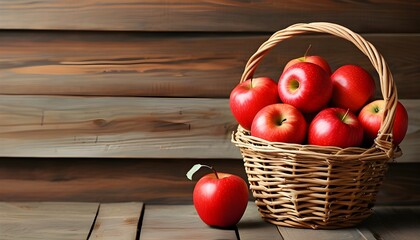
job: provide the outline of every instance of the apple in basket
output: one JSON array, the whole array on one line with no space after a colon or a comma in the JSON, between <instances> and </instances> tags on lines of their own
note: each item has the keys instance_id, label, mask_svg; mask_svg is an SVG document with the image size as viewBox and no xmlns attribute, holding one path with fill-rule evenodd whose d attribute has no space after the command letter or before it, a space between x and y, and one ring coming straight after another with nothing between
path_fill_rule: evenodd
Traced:
<instances>
[{"instance_id":1,"label":"apple in basket","mask_svg":"<svg viewBox=\"0 0 420 240\"><path fill-rule=\"evenodd\" d=\"M368 144L373 144L374 139L376 138L382 122L385 109L385 100L376 100L364 106L360 112L358 117L364 129L365 137L365 142ZM392 134L393 136L393 142L395 145L399 145L405 137L407 131L408 125L408 115L406 110L404 106L398 101L396 109L394 122Z\"/></svg>"},{"instance_id":2,"label":"apple in basket","mask_svg":"<svg viewBox=\"0 0 420 240\"><path fill-rule=\"evenodd\" d=\"M308 52L309 48L308 49L304 56L302 57L296 58L289 61L287 63L285 66L283 71L284 71L294 64L302 62L307 62L315 64L319 66L329 75L331 75L332 72L330 66L326 60L320 56L315 56L317 55L311 56L306 56L307 52Z\"/></svg>"},{"instance_id":3,"label":"apple in basket","mask_svg":"<svg viewBox=\"0 0 420 240\"><path fill-rule=\"evenodd\" d=\"M194 188L193 195L193 200L194 206L199 216L203 222L210 226L224 228L232 227L238 223L242 217L246 209L248 202L248 187L245 181L241 177L231 174L218 172L212 167L206 165L196 164L188 171L187 176L192 181L192 175L202 167L206 167L212 169L213 173L208 174L199 179Z\"/></svg>"},{"instance_id":4,"label":"apple in basket","mask_svg":"<svg viewBox=\"0 0 420 240\"><path fill-rule=\"evenodd\" d=\"M307 124L305 118L299 110L291 105L282 103L277 103L265 107L258 112L253 121L251 129L251 135L257 137L270 141L275 142L301 143L306 139Z\"/></svg>"},{"instance_id":5,"label":"apple in basket","mask_svg":"<svg viewBox=\"0 0 420 240\"><path fill-rule=\"evenodd\" d=\"M259 110L266 106L280 101L277 91L277 83L273 80L269 78L265 77L260 77L258 78L249 79L239 84L231 91L230 98L230 108L233 115L239 124L245 129L250 130L253 119Z\"/></svg>"},{"instance_id":6,"label":"apple in basket","mask_svg":"<svg viewBox=\"0 0 420 240\"><path fill-rule=\"evenodd\" d=\"M286 69L280 76L278 84L278 93L282 102L292 105L304 113L310 113L319 111L327 105L332 95L332 85L330 77L321 67L315 64L307 62L301 62L293 65Z\"/></svg>"},{"instance_id":7,"label":"apple in basket","mask_svg":"<svg viewBox=\"0 0 420 240\"><path fill-rule=\"evenodd\" d=\"M375 84L374 80L370 74L364 69L356 65L344 65L339 68L331 75L331 79L333 84L333 88L332 101L331 99L332 106L341 108L348 109L353 112L356 113L367 103L374 97L375 89Z\"/></svg>"},{"instance_id":8,"label":"apple in basket","mask_svg":"<svg viewBox=\"0 0 420 240\"><path fill-rule=\"evenodd\" d=\"M317 114L310 124L308 131L308 143L312 145L329 146L335 146L343 148L361 146L363 141L363 128L357 117L347 109L347 110L339 108L326 108Z\"/></svg>"}]
</instances>

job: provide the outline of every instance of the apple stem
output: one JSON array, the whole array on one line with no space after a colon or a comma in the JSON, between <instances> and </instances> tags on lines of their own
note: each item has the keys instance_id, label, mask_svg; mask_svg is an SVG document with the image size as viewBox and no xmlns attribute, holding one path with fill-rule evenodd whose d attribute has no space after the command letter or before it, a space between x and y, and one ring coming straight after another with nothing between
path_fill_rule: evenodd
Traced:
<instances>
[{"instance_id":1,"label":"apple stem","mask_svg":"<svg viewBox=\"0 0 420 240\"><path fill-rule=\"evenodd\" d=\"M283 120L282 118L279 122L278 120L278 125L280 126L286 121L288 120L285 118Z\"/></svg>"},{"instance_id":2,"label":"apple stem","mask_svg":"<svg viewBox=\"0 0 420 240\"><path fill-rule=\"evenodd\" d=\"M311 47L311 45L310 43L304 55L304 59L305 61L308 54Z\"/></svg>"},{"instance_id":3,"label":"apple stem","mask_svg":"<svg viewBox=\"0 0 420 240\"><path fill-rule=\"evenodd\" d=\"M219 178L218 174L215 168L211 166L205 165L202 166L207 167L211 169L215 175L218 180Z\"/></svg>"},{"instance_id":4,"label":"apple stem","mask_svg":"<svg viewBox=\"0 0 420 240\"><path fill-rule=\"evenodd\" d=\"M198 171L201 167L205 167L211 169L215 175L217 179L220 179L217 172L215 168L211 166L199 164L195 164L187 173L187 175L186 173L188 179L192 180L192 177L194 173Z\"/></svg>"},{"instance_id":5,"label":"apple stem","mask_svg":"<svg viewBox=\"0 0 420 240\"><path fill-rule=\"evenodd\" d=\"M344 121L344 120L347 116L349 112L349 107L346 112L343 116L341 120L343 123Z\"/></svg>"}]
</instances>

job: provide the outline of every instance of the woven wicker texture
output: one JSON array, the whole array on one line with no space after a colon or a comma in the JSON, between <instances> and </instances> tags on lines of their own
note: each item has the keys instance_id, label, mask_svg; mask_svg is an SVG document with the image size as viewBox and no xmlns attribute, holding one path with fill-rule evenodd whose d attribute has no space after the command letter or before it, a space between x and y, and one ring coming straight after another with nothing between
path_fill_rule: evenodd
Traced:
<instances>
[{"instance_id":1,"label":"woven wicker texture","mask_svg":"<svg viewBox=\"0 0 420 240\"><path fill-rule=\"evenodd\" d=\"M371 148L364 148L354 147L350 148L324 147L319 146L269 142L252 136L240 126L232 136L232 142L239 147L243 157L244 164L251 190L262 217L271 223L283 226L320 229L330 229L354 226L369 216L376 199L378 188L382 184L389 160L401 154L398 147L392 145L392 127L397 101L397 93L391 73L384 59L374 46L359 35L344 27L333 23L317 22L305 24L296 24L275 33L251 56L245 67L241 82L252 77L259 63L269 51L279 43L294 36L311 32L326 33L342 38L351 42L370 59L379 76L382 95L387 104L383 122L374 144Z\"/></svg>"}]
</instances>

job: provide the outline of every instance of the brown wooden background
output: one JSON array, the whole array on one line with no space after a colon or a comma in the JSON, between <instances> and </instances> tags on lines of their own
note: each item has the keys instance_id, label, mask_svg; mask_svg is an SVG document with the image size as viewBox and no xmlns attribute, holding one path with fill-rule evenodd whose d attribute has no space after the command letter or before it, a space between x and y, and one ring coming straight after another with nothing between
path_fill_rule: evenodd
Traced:
<instances>
[{"instance_id":1,"label":"brown wooden background","mask_svg":"<svg viewBox=\"0 0 420 240\"><path fill-rule=\"evenodd\" d=\"M378 201L384 204L400 202L411 204L420 202L419 151L420 147L419 78L420 56L420 1L282 1L186 0L174 1L160 0L10 1L0 0L0 201L58 200L63 201L142 201L156 203L179 203L190 202L194 183L185 178L186 171L195 163L208 163L223 171L235 173L245 177L239 152L230 142L230 136L236 125L228 106L229 91L237 84L248 57L274 32L297 22L329 21L341 24L361 34L376 46L386 59L397 83L399 97L409 112L409 128L407 137L401 146L405 155L392 164ZM311 53L324 56L334 69L344 64L353 63L361 65L375 74L367 59L351 44L328 35L312 34L297 37L281 43L264 60L258 68L257 75L265 75L277 79L284 64L291 58L301 56L311 43Z\"/></svg>"}]
</instances>

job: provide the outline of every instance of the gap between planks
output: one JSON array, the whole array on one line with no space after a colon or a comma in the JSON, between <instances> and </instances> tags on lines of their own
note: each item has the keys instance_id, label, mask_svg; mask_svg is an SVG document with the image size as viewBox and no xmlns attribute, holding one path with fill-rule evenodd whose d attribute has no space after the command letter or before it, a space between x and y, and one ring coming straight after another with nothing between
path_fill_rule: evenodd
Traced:
<instances>
[{"instance_id":1,"label":"gap between planks","mask_svg":"<svg viewBox=\"0 0 420 240\"><path fill-rule=\"evenodd\" d=\"M146 205L144 213L144 217L141 228L140 240L176 239L187 239L191 240L200 239L210 239L253 240L260 239L283 240L279 232L275 226L262 220L254 203L250 201L246 210L241 220L235 228L226 229L214 228L208 226L201 221L193 205Z\"/></svg>"},{"instance_id":2,"label":"gap between planks","mask_svg":"<svg viewBox=\"0 0 420 240\"><path fill-rule=\"evenodd\" d=\"M111 240L115 239L130 240L138 239L139 232L139 228L142 214L143 214L144 204L140 202L131 202L129 203L106 203L100 204L97 216L91 232L89 236L88 240Z\"/></svg>"},{"instance_id":3,"label":"gap between planks","mask_svg":"<svg viewBox=\"0 0 420 240\"><path fill-rule=\"evenodd\" d=\"M110 239L127 240L133 240L138 239L139 220L141 220L144 205L140 202L110 203L98 204L100 203L76 202L0 202L0 240L13 240L17 239L38 240L52 239L73 240L87 239L90 240L106 240Z\"/></svg>"}]
</instances>

